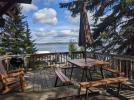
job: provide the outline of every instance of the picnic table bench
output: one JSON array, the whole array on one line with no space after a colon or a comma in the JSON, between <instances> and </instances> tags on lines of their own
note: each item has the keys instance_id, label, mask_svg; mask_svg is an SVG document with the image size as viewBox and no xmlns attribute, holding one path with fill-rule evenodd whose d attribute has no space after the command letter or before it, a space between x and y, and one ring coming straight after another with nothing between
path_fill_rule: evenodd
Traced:
<instances>
[{"instance_id":1,"label":"picnic table bench","mask_svg":"<svg viewBox=\"0 0 134 100\"><path fill-rule=\"evenodd\" d=\"M118 70L112 69L108 67L103 67L103 71L104 70L108 71L114 74L117 74L118 76L124 74L124 73Z\"/></svg>"},{"instance_id":2,"label":"picnic table bench","mask_svg":"<svg viewBox=\"0 0 134 100\"><path fill-rule=\"evenodd\" d=\"M71 84L71 80L59 69L55 70L56 75L57 75L55 83L55 86L57 86L57 82L59 78L62 82L64 84L62 85L67 85Z\"/></svg>"},{"instance_id":3,"label":"picnic table bench","mask_svg":"<svg viewBox=\"0 0 134 100\"><path fill-rule=\"evenodd\" d=\"M87 82L81 82L79 83L81 87L92 87L102 85L110 84L117 83L121 83L129 80L127 79L129 78L123 77L118 77L114 78L107 78L99 80Z\"/></svg>"},{"instance_id":4,"label":"picnic table bench","mask_svg":"<svg viewBox=\"0 0 134 100\"><path fill-rule=\"evenodd\" d=\"M124 77L117 77L115 78L107 78L99 80L87 82L81 82L79 83L80 87L80 91L81 91L81 87L87 88L86 89L86 94L88 94L87 91L88 93L88 88L93 87L99 86L103 85L112 84L118 83L119 85L118 84L117 96L118 96L120 91L121 83L128 81L128 78Z\"/></svg>"}]
</instances>

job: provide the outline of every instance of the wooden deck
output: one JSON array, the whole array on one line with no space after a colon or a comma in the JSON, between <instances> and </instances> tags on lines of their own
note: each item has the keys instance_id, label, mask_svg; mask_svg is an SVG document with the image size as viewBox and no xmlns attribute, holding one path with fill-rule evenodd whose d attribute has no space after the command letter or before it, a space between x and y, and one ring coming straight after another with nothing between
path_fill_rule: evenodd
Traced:
<instances>
[{"instance_id":1,"label":"wooden deck","mask_svg":"<svg viewBox=\"0 0 134 100\"><path fill-rule=\"evenodd\" d=\"M56 76L54 72L54 69L50 68L45 68L47 69L42 69L34 71L30 71L25 74L25 78L27 81L28 82L28 86L26 87L24 92L15 92L5 95L0 95L0 100L45 100L52 99L56 97L57 98L64 98L62 99L64 100L66 96L66 95L70 96L65 99L69 100L79 100L78 95L78 87L72 85L68 86L54 87L55 83ZM112 95L104 90L103 87L98 87L99 90L102 91L100 94L90 94L89 96L89 100L120 100L124 99L129 100L129 99L134 100L134 89L125 89L121 91L121 93L120 98L115 97L117 96ZM73 78L71 80L74 82L79 81L81 76L80 72L81 73L82 73L80 69L74 69ZM98 79L102 77L98 75L100 74L94 74L93 72L93 77L94 79ZM83 100L84 100L85 89L84 91L84 88L82 93L81 91L81 95L83 95ZM70 70L67 70L67 76L69 76L70 72ZM58 83L59 85L63 85L62 84L59 80Z\"/></svg>"},{"instance_id":2,"label":"wooden deck","mask_svg":"<svg viewBox=\"0 0 134 100\"><path fill-rule=\"evenodd\" d=\"M79 100L79 97L75 94L77 94L78 90L72 87L68 87L64 86L63 87L59 87L55 88L45 89L44 91L38 92L26 92L14 93L1 96L0 95L0 100L54 100L55 96L57 98L56 100L60 98L62 98L62 100ZM89 100L121 100L107 93L103 92L102 94L90 95ZM66 95L68 95L68 97L66 98L63 97ZM84 96L83 95L83 100L84 100ZM82 95L84 92L81 93L81 94Z\"/></svg>"}]
</instances>

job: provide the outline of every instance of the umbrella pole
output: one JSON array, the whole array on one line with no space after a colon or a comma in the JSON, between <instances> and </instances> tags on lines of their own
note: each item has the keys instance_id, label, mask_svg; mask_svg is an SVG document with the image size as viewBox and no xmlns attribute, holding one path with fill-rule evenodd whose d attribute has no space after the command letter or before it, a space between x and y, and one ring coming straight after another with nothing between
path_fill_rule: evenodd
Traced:
<instances>
[{"instance_id":1,"label":"umbrella pole","mask_svg":"<svg viewBox=\"0 0 134 100\"><path fill-rule=\"evenodd\" d=\"M86 56L87 52L86 54L86 45L85 48L85 63L87 61Z\"/></svg>"}]
</instances>

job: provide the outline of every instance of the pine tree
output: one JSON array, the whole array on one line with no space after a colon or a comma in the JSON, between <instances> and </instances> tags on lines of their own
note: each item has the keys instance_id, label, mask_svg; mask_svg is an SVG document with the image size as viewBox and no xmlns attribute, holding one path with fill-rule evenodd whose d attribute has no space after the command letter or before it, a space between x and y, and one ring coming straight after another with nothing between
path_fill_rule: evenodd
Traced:
<instances>
[{"instance_id":1,"label":"pine tree","mask_svg":"<svg viewBox=\"0 0 134 100\"><path fill-rule=\"evenodd\" d=\"M6 25L5 25L3 33L1 37L2 37L1 42L1 49L0 49L2 54L4 54L8 52L12 54L19 54L30 53L34 53L36 50L33 43L31 42L35 42L30 40L31 38L30 34L31 34L29 29L28 28L27 22L25 20L25 16L21 13L21 9L20 5L18 5L16 6L17 10L16 15L15 14L14 18L8 17L6 19Z\"/></svg>"},{"instance_id":2,"label":"pine tree","mask_svg":"<svg viewBox=\"0 0 134 100\"><path fill-rule=\"evenodd\" d=\"M35 42L34 40L31 40L32 36L31 38L31 33L27 22L26 27L26 29L24 41L24 45L23 50L24 48L24 53L26 53L31 54L36 52L37 50L35 47L34 41Z\"/></svg>"},{"instance_id":3,"label":"pine tree","mask_svg":"<svg viewBox=\"0 0 134 100\"><path fill-rule=\"evenodd\" d=\"M6 47L9 47L9 43L7 41L9 38L10 37L8 33L7 35L6 33L2 31L1 33L1 37L0 48L0 55L2 55L6 53L7 49Z\"/></svg>"}]
</instances>

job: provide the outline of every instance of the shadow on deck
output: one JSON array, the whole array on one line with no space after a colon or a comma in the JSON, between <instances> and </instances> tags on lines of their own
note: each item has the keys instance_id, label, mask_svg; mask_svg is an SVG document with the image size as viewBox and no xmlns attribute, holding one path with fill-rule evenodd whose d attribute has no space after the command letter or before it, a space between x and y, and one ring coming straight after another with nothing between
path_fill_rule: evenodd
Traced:
<instances>
[{"instance_id":1,"label":"shadow on deck","mask_svg":"<svg viewBox=\"0 0 134 100\"><path fill-rule=\"evenodd\" d=\"M27 80L28 84L28 86L26 87L24 92L15 92L8 94L4 95L0 95L0 100L45 100L57 98L61 98L69 100L79 100L78 93L78 87L74 86L75 85L66 86L54 87L56 76L53 69L48 68L48 69L32 71L26 73L25 78ZM90 94L89 96L89 100L120 100L124 99L128 100L129 99L133 100L134 98L134 90L132 89L126 90L128 89L122 90L120 96L122 98L117 98L116 96L112 95L104 90L103 87L98 87L98 89L102 92L99 94ZM74 70L72 81L73 80L75 82L80 80L81 70L77 69ZM94 79L97 78L101 78L98 74L94 74L93 72L93 75ZM85 89L83 89L81 93L83 99L81 100L84 100ZM59 80L58 83L59 85L63 85L62 84ZM69 76L69 69L67 72L67 76ZM65 98L67 94L67 96L69 97Z\"/></svg>"}]
</instances>

